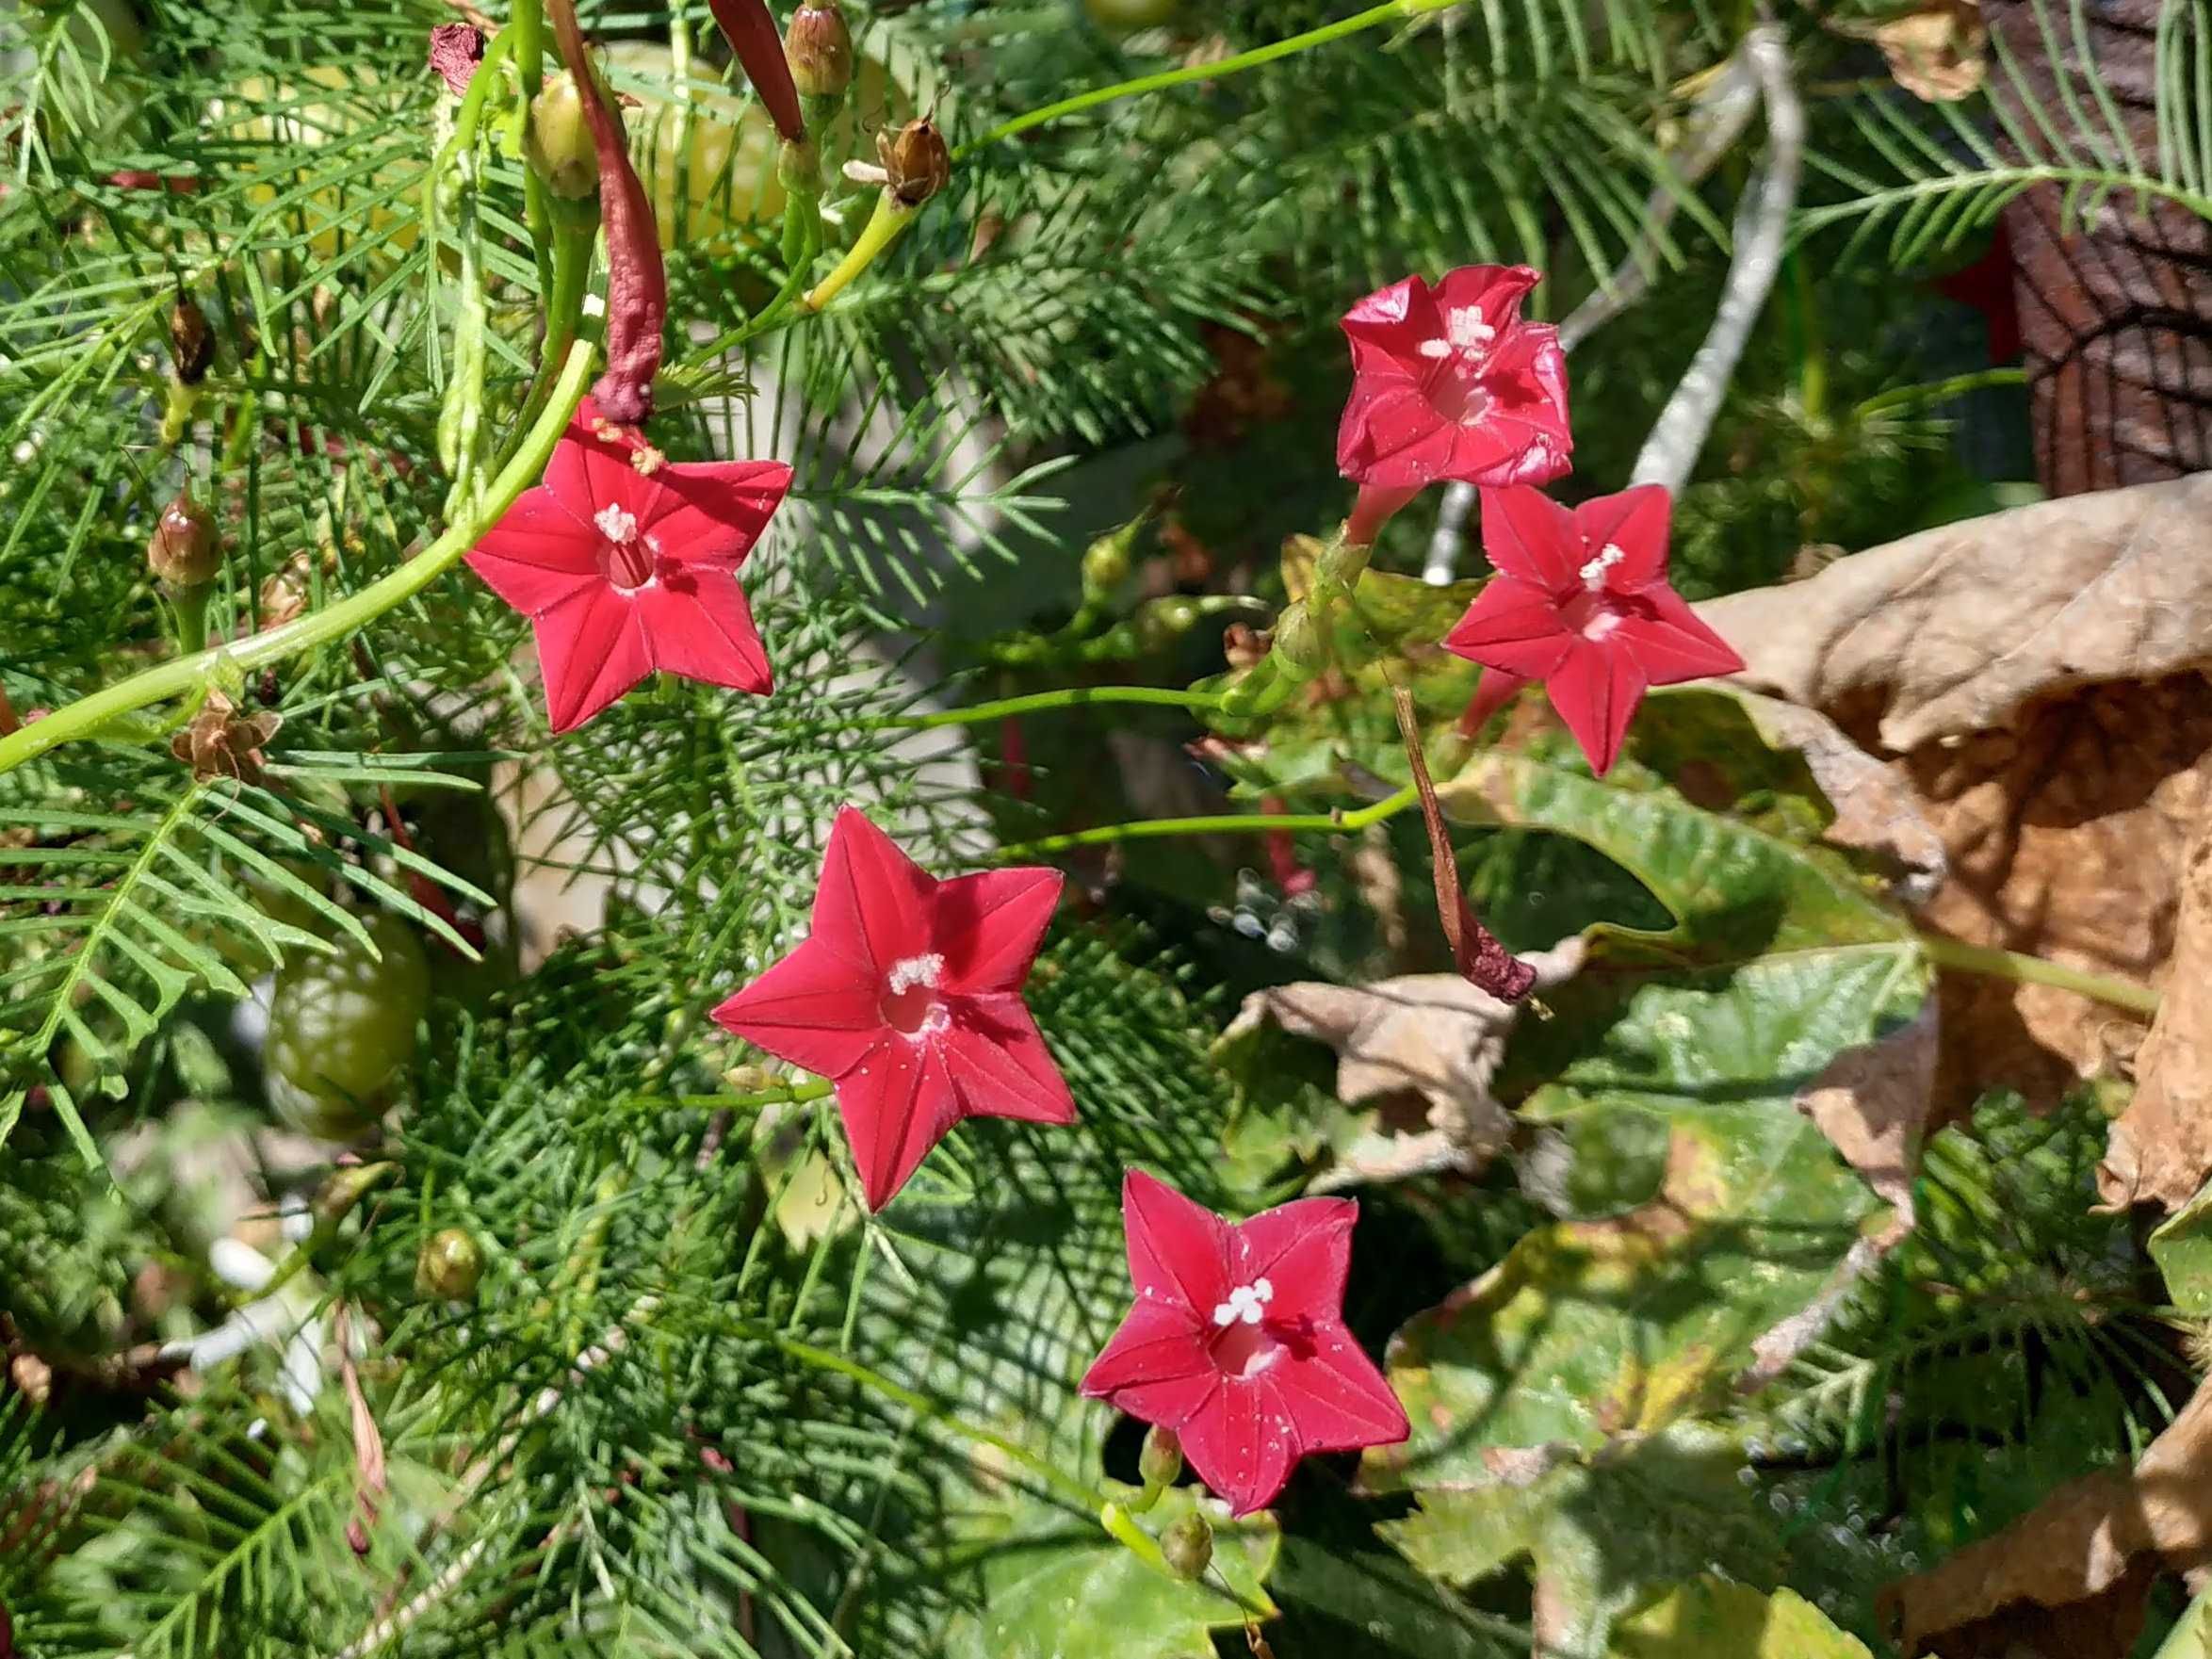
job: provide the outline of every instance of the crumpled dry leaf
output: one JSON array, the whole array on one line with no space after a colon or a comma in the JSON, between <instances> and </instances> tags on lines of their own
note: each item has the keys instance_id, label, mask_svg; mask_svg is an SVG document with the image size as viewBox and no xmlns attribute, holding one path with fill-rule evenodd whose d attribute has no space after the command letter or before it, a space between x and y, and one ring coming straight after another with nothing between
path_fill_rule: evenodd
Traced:
<instances>
[{"instance_id":1,"label":"crumpled dry leaf","mask_svg":"<svg viewBox=\"0 0 2212 1659\"><path fill-rule=\"evenodd\" d=\"M2097 683L2161 677L2212 659L2212 474L2047 501L1931 529L1848 557L1810 579L1709 600L1696 609L1746 659L1740 682L1827 710L1851 730L1862 696L1879 706L1880 745L1897 752L2008 724L2032 701Z\"/></svg>"},{"instance_id":2,"label":"crumpled dry leaf","mask_svg":"<svg viewBox=\"0 0 2212 1659\"><path fill-rule=\"evenodd\" d=\"M240 718L233 702L220 691L210 691L199 713L171 739L171 755L190 767L195 777L205 782L222 776L252 786L261 783L266 758L263 750L283 724L282 716L269 710Z\"/></svg>"},{"instance_id":3,"label":"crumpled dry leaf","mask_svg":"<svg viewBox=\"0 0 2212 1659\"><path fill-rule=\"evenodd\" d=\"M1976 0L1932 0L1920 8L1877 24L1868 32L1882 51L1894 80L1925 102L1948 102L1966 98L1980 89L1984 77L1988 33Z\"/></svg>"},{"instance_id":4,"label":"crumpled dry leaf","mask_svg":"<svg viewBox=\"0 0 2212 1659\"><path fill-rule=\"evenodd\" d=\"M2154 1201L2172 1212L2189 1203L2212 1170L2212 814L2207 814L2188 853L2180 881L2181 894L2173 954L2160 1006L2137 1058L2137 1090L2125 1113L2110 1128L2106 1158L2098 1165L2097 1181L2103 1202L2116 1208Z\"/></svg>"},{"instance_id":5,"label":"crumpled dry leaf","mask_svg":"<svg viewBox=\"0 0 2212 1659\"><path fill-rule=\"evenodd\" d=\"M2212 1380L2205 1382L2131 1471L2104 1471L2062 1485L2032 1512L1993 1536L1960 1550L1932 1570L1891 1585L1881 1599L1908 1656L1927 1651L1937 1639L2024 1602L2048 1610L2088 1601L2122 1586L2142 1556L2155 1556L2170 1570L2187 1572L2212 1563ZM1965 1651L1945 1640L1943 1652Z\"/></svg>"},{"instance_id":6,"label":"crumpled dry leaf","mask_svg":"<svg viewBox=\"0 0 2212 1659\"><path fill-rule=\"evenodd\" d=\"M1357 1141L1313 1185L1320 1192L1365 1181L1445 1172L1478 1173L1512 1135L1513 1120L1489 1087L1521 1008L1481 990L1454 972L1397 976L1357 986L1304 981L1259 991L1246 998L1216 1048L1252 1033L1271 1017L1286 1033L1325 1042L1339 1052L1337 1094L1348 1105L1407 1092L1426 1101L1428 1130L1409 1134L1379 1130ZM1586 951L1578 935L1521 959L1536 970L1537 991L1560 984L1579 969Z\"/></svg>"}]
</instances>

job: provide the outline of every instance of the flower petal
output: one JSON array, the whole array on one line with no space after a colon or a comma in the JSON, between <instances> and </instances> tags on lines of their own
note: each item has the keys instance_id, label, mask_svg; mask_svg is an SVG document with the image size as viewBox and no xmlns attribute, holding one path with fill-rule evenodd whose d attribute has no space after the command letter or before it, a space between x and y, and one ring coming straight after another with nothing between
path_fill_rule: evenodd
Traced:
<instances>
[{"instance_id":1,"label":"flower petal","mask_svg":"<svg viewBox=\"0 0 2212 1659\"><path fill-rule=\"evenodd\" d=\"M1027 977L1064 886L1063 872L1048 868L1020 868L954 877L936 886L931 947L945 957L945 989L969 994L1017 990Z\"/></svg>"},{"instance_id":2,"label":"flower petal","mask_svg":"<svg viewBox=\"0 0 2212 1659\"><path fill-rule=\"evenodd\" d=\"M1075 1122L1076 1107L1066 1082L1047 1049L1025 1004L1016 995L1000 994L983 998L964 998L948 1004L951 1023L938 1039L964 1115L992 1116L1049 1124Z\"/></svg>"},{"instance_id":3,"label":"flower petal","mask_svg":"<svg viewBox=\"0 0 2212 1659\"><path fill-rule=\"evenodd\" d=\"M1446 315L1453 310L1478 305L1490 327L1503 329L1503 318L1518 319L1524 297L1542 280L1539 271L1526 265L1505 266L1478 265L1455 268L1439 279L1433 291L1433 302L1439 314Z\"/></svg>"},{"instance_id":4,"label":"flower petal","mask_svg":"<svg viewBox=\"0 0 2212 1659\"><path fill-rule=\"evenodd\" d=\"M1146 1422L1175 1428L1206 1407L1221 1377L1209 1351L1206 1333L1193 1310L1163 1300L1140 1298L1083 1376L1080 1391L1087 1397L1106 1399L1118 1409Z\"/></svg>"},{"instance_id":5,"label":"flower petal","mask_svg":"<svg viewBox=\"0 0 2212 1659\"><path fill-rule=\"evenodd\" d=\"M1547 691L1555 708L1588 757L1595 773L1601 776L1610 770L1648 684L1646 673L1629 650L1619 645L1618 629L1605 645L1578 641L1561 665L1547 678Z\"/></svg>"},{"instance_id":6,"label":"flower petal","mask_svg":"<svg viewBox=\"0 0 2212 1659\"><path fill-rule=\"evenodd\" d=\"M664 569L661 577L633 594L655 666L688 678L756 694L767 694L773 688L773 673L743 593L735 576L710 565L695 569Z\"/></svg>"},{"instance_id":7,"label":"flower petal","mask_svg":"<svg viewBox=\"0 0 2212 1659\"><path fill-rule=\"evenodd\" d=\"M1318 1323L1309 1347L1287 1350L1264 1375L1295 1425L1299 1445L1306 1452L1354 1450L1371 1445L1398 1443L1409 1438L1410 1426L1404 1407L1381 1372L1340 1323Z\"/></svg>"},{"instance_id":8,"label":"flower petal","mask_svg":"<svg viewBox=\"0 0 2212 1659\"><path fill-rule=\"evenodd\" d=\"M1270 1322L1339 1321L1349 1265L1351 1233L1358 1215L1357 1202L1343 1198L1317 1197L1293 1201L1254 1216L1236 1227L1231 1273L1235 1282L1247 1284L1265 1277L1274 1295L1266 1308Z\"/></svg>"},{"instance_id":9,"label":"flower petal","mask_svg":"<svg viewBox=\"0 0 2212 1659\"><path fill-rule=\"evenodd\" d=\"M779 462L743 461L718 464L665 464L654 475L659 489L640 522L663 556L690 563L708 562L734 571L755 546L787 494L793 475L790 467Z\"/></svg>"},{"instance_id":10,"label":"flower petal","mask_svg":"<svg viewBox=\"0 0 2212 1659\"><path fill-rule=\"evenodd\" d=\"M717 1023L768 1052L819 1075L834 1079L855 1066L886 1034L875 978L809 938L717 1007L711 1015Z\"/></svg>"},{"instance_id":11,"label":"flower petal","mask_svg":"<svg viewBox=\"0 0 2212 1659\"><path fill-rule=\"evenodd\" d=\"M826 850L812 915L812 935L848 961L884 974L900 960L926 954L930 950L929 916L935 883L861 811L849 805L839 809Z\"/></svg>"},{"instance_id":12,"label":"flower petal","mask_svg":"<svg viewBox=\"0 0 2212 1659\"><path fill-rule=\"evenodd\" d=\"M601 417L595 403L588 398L582 401L548 463L542 482L565 509L582 523L590 524L601 509L616 505L644 522L659 488L655 481L639 473L631 461L632 451L599 435L594 428Z\"/></svg>"},{"instance_id":13,"label":"flower petal","mask_svg":"<svg viewBox=\"0 0 2212 1659\"><path fill-rule=\"evenodd\" d=\"M935 1045L918 1044L894 1032L836 1081L837 1099L870 1210L881 1211L902 1188L959 1114L954 1094Z\"/></svg>"},{"instance_id":14,"label":"flower petal","mask_svg":"<svg viewBox=\"0 0 2212 1659\"><path fill-rule=\"evenodd\" d=\"M1633 593L1666 579L1671 497L1665 485L1648 483L1582 503L1573 512L1585 547L1593 551L1616 546L1623 557L1606 571L1606 586L1616 594Z\"/></svg>"},{"instance_id":15,"label":"flower petal","mask_svg":"<svg viewBox=\"0 0 2212 1659\"><path fill-rule=\"evenodd\" d=\"M1493 577L1443 641L1446 649L1457 656L1529 679L1545 677L1556 670L1573 645L1575 636L1547 592L1513 575Z\"/></svg>"},{"instance_id":16,"label":"flower petal","mask_svg":"<svg viewBox=\"0 0 2212 1659\"><path fill-rule=\"evenodd\" d=\"M1656 686L1742 671L1745 665L1739 654L1692 610L1675 591L1662 584L1644 589L1637 596L1649 614L1624 617L1616 633L1647 672L1650 684Z\"/></svg>"},{"instance_id":17,"label":"flower petal","mask_svg":"<svg viewBox=\"0 0 2212 1659\"><path fill-rule=\"evenodd\" d=\"M1570 594L1581 586L1580 569L1587 558L1574 515L1538 490L1526 486L1519 486L1480 492L1481 530L1484 549L1498 571L1521 578L1554 595Z\"/></svg>"},{"instance_id":18,"label":"flower petal","mask_svg":"<svg viewBox=\"0 0 2212 1659\"><path fill-rule=\"evenodd\" d=\"M1340 324L1357 350L1363 342L1380 346L1393 357L1408 356L1420 341L1440 333L1440 324L1433 295L1426 282L1415 273L1359 299L1344 315Z\"/></svg>"},{"instance_id":19,"label":"flower petal","mask_svg":"<svg viewBox=\"0 0 2212 1659\"><path fill-rule=\"evenodd\" d=\"M537 616L586 588L606 583L598 561L603 537L571 514L549 490L539 486L524 493L466 556L466 562L504 601L527 616Z\"/></svg>"},{"instance_id":20,"label":"flower petal","mask_svg":"<svg viewBox=\"0 0 2212 1659\"><path fill-rule=\"evenodd\" d=\"M1450 464L1457 428L1443 421L1420 385L1410 379L1383 379L1362 374L1346 404L1340 425L1337 464L1342 476L1358 483L1394 488L1422 487L1443 476Z\"/></svg>"},{"instance_id":21,"label":"flower petal","mask_svg":"<svg viewBox=\"0 0 2212 1659\"><path fill-rule=\"evenodd\" d=\"M1144 1171L1132 1168L1124 1175L1123 1208L1130 1276L1141 1295L1170 1297L1204 1314L1225 1299L1229 1288L1230 1228L1226 1221Z\"/></svg>"},{"instance_id":22,"label":"flower petal","mask_svg":"<svg viewBox=\"0 0 2212 1659\"><path fill-rule=\"evenodd\" d=\"M1279 1493L1301 1452L1295 1425L1265 1379L1242 1382L1225 1381L1206 1407L1188 1419L1178 1431L1185 1457L1197 1475L1240 1516L1263 1508Z\"/></svg>"},{"instance_id":23,"label":"flower petal","mask_svg":"<svg viewBox=\"0 0 2212 1659\"><path fill-rule=\"evenodd\" d=\"M1472 738L1479 734L1492 717L1530 682L1529 678L1499 668L1486 666L1478 681L1474 694L1458 723L1458 730L1464 736Z\"/></svg>"},{"instance_id":24,"label":"flower petal","mask_svg":"<svg viewBox=\"0 0 2212 1659\"><path fill-rule=\"evenodd\" d=\"M623 595L604 584L580 590L571 598L540 614L535 620L537 645L552 729L558 734L572 730L621 697L652 671L652 661L635 607Z\"/></svg>"}]
</instances>

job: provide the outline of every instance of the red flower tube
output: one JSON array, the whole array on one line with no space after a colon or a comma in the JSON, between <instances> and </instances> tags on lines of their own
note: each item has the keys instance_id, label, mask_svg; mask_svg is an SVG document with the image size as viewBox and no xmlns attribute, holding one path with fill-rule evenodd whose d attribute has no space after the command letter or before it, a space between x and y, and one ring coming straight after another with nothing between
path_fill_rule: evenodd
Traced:
<instances>
[{"instance_id":1,"label":"red flower tube","mask_svg":"<svg viewBox=\"0 0 2212 1659\"><path fill-rule=\"evenodd\" d=\"M709 0L709 8L781 138L794 143L804 141L805 135L799 96L782 38L764 0Z\"/></svg>"}]
</instances>

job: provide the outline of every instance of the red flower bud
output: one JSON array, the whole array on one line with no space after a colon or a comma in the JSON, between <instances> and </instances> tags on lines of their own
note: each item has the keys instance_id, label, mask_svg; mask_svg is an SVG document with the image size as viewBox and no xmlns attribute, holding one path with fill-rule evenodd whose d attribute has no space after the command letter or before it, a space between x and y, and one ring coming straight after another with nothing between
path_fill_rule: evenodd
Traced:
<instances>
[{"instance_id":1,"label":"red flower bud","mask_svg":"<svg viewBox=\"0 0 2212 1659\"><path fill-rule=\"evenodd\" d=\"M171 590L202 587L213 581L220 568L220 553L212 513L192 499L187 484L163 511L148 545L148 565L155 577Z\"/></svg>"},{"instance_id":2,"label":"red flower bud","mask_svg":"<svg viewBox=\"0 0 2212 1659\"><path fill-rule=\"evenodd\" d=\"M187 296L180 294L170 314L169 335L177 380L186 386L198 385L211 366L215 352L215 339L203 311Z\"/></svg>"},{"instance_id":3,"label":"red flower bud","mask_svg":"<svg viewBox=\"0 0 2212 1659\"><path fill-rule=\"evenodd\" d=\"M878 134L879 160L888 179L888 185L897 200L909 207L919 206L945 187L951 176L951 156L945 141L930 119L924 117L909 122L895 136Z\"/></svg>"},{"instance_id":4,"label":"red flower bud","mask_svg":"<svg viewBox=\"0 0 2212 1659\"><path fill-rule=\"evenodd\" d=\"M629 158L622 124L606 101L593 73L571 0L552 0L546 9L553 21L561 55L581 94L596 154L609 269L605 343L607 368L594 387L594 396L604 417L621 425L635 425L648 417L653 408L653 382L661 359L668 296L665 270L651 205Z\"/></svg>"},{"instance_id":5,"label":"red flower bud","mask_svg":"<svg viewBox=\"0 0 2212 1659\"><path fill-rule=\"evenodd\" d=\"M710 10L731 45L753 88L769 113L780 137L797 142L806 136L791 66L765 0L709 0Z\"/></svg>"},{"instance_id":6,"label":"red flower bud","mask_svg":"<svg viewBox=\"0 0 2212 1659\"><path fill-rule=\"evenodd\" d=\"M793 14L785 37L785 48L795 86L804 96L837 97L844 93L851 82L854 63L851 32L835 0L805 0Z\"/></svg>"}]
</instances>

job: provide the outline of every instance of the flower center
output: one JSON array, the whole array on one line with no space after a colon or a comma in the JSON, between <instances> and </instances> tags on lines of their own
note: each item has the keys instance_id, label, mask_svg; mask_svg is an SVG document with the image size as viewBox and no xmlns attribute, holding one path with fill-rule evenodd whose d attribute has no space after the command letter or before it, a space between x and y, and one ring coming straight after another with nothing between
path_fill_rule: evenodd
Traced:
<instances>
[{"instance_id":1,"label":"flower center","mask_svg":"<svg viewBox=\"0 0 2212 1659\"><path fill-rule=\"evenodd\" d=\"M909 1038L919 1038L943 1030L950 1024L950 1012L936 991L945 965L943 955L932 952L894 961L887 974L880 1009L886 1023Z\"/></svg>"},{"instance_id":2,"label":"flower center","mask_svg":"<svg viewBox=\"0 0 2212 1659\"><path fill-rule=\"evenodd\" d=\"M1423 356L1437 360L1458 357L1468 368L1478 364L1495 338L1497 330L1487 322L1480 305L1451 308L1445 318L1446 335L1422 342L1418 350Z\"/></svg>"},{"instance_id":3,"label":"flower center","mask_svg":"<svg viewBox=\"0 0 2212 1659\"><path fill-rule=\"evenodd\" d=\"M1264 1309L1273 1299L1273 1287L1266 1277L1231 1289L1228 1299L1214 1307L1212 1318L1217 1331L1211 1343L1211 1355L1224 1374L1243 1379L1257 1376L1275 1363L1285 1346L1264 1324Z\"/></svg>"},{"instance_id":4,"label":"flower center","mask_svg":"<svg viewBox=\"0 0 2212 1659\"><path fill-rule=\"evenodd\" d=\"M1607 542L1599 553L1580 567L1579 575L1586 588L1595 591L1603 585L1607 572L1625 559L1625 551L1616 545Z\"/></svg>"},{"instance_id":5,"label":"flower center","mask_svg":"<svg viewBox=\"0 0 2212 1659\"><path fill-rule=\"evenodd\" d=\"M619 506L610 504L597 512L593 522L606 539L602 560L608 580L619 590L629 591L645 585L653 578L655 567L654 551L648 540L641 535L635 515Z\"/></svg>"}]
</instances>

